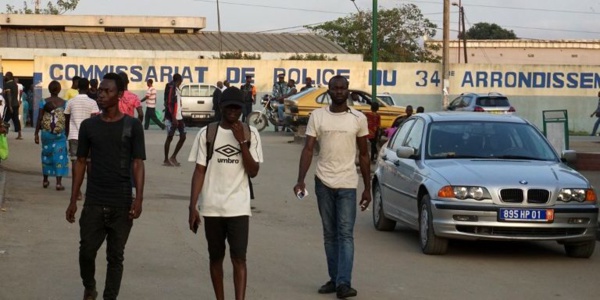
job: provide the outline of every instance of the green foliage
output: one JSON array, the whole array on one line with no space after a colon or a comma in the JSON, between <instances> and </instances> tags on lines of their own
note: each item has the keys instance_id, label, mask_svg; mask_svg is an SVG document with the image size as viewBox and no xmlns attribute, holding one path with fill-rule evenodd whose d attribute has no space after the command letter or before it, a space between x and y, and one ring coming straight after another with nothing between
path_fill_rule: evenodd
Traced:
<instances>
[{"instance_id":1,"label":"green foliage","mask_svg":"<svg viewBox=\"0 0 600 300\"><path fill-rule=\"evenodd\" d=\"M417 6L413 4L404 4L395 8L378 10L378 30L377 34L378 46L378 60L384 62L440 62L440 57L433 54L432 49L425 48L420 46L424 37L431 37L435 35L437 26L425 17ZM336 43L349 52L355 54L362 54L365 61L370 61L372 56L372 32L371 27L373 14L369 10L314 26L306 26L307 29Z\"/></svg>"},{"instance_id":2,"label":"green foliage","mask_svg":"<svg viewBox=\"0 0 600 300\"><path fill-rule=\"evenodd\" d=\"M261 58L260 54L251 54L243 53L243 51L239 50L236 52L231 52L221 53L220 58L221 59L233 59L252 60L260 60ZM214 58L218 58L220 57L214 56L212 57Z\"/></svg>"},{"instance_id":3,"label":"green foliage","mask_svg":"<svg viewBox=\"0 0 600 300\"><path fill-rule=\"evenodd\" d=\"M15 8L15 6L7 4L6 7L6 13L11 14L49 14L54 15L63 14L68 11L72 11L75 10L78 4L79 0L58 0L55 5L51 0L47 3L45 8L40 8L37 12L34 7L29 7L26 0L23 3L23 8Z\"/></svg>"},{"instance_id":4,"label":"green foliage","mask_svg":"<svg viewBox=\"0 0 600 300\"><path fill-rule=\"evenodd\" d=\"M329 57L323 54L308 54L304 55L300 54L296 54L289 57L288 60L302 60L323 61L337 61L337 57Z\"/></svg>"},{"instance_id":5,"label":"green foliage","mask_svg":"<svg viewBox=\"0 0 600 300\"><path fill-rule=\"evenodd\" d=\"M496 39L518 39L514 31L505 29L494 23L491 24L484 22L474 24L470 29L466 31L466 35L467 39L481 40ZM462 38L462 34L459 34L459 38Z\"/></svg>"}]
</instances>

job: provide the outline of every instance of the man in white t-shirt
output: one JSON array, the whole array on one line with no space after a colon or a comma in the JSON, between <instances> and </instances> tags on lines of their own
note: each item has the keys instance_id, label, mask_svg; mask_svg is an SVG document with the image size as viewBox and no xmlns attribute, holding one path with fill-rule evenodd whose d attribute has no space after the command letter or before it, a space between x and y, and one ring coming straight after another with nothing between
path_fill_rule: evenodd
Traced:
<instances>
[{"instance_id":1,"label":"man in white t-shirt","mask_svg":"<svg viewBox=\"0 0 600 300\"><path fill-rule=\"evenodd\" d=\"M155 112L156 104L157 92L155 87L153 87L153 80L148 78L147 83L148 88L145 95L141 100L141 102L146 101L146 117L144 125L144 129L147 130L149 129L150 121L151 120L156 124L163 130L165 129L165 125L160 121L156 115L156 110Z\"/></svg>"},{"instance_id":2,"label":"man in white t-shirt","mask_svg":"<svg viewBox=\"0 0 600 300\"><path fill-rule=\"evenodd\" d=\"M335 293L339 299L356 296L357 292L351 285L354 254L353 231L356 215L356 192L358 184L358 175L356 171L355 158L358 144L359 156L359 164L364 186L360 202L361 211L365 211L371 201L370 180L370 166L367 142L368 129L366 116L362 113L347 106L348 93L348 81L344 76L333 76L329 83L328 93L333 102L330 106L316 109L310 115L306 132L306 141L301 155L299 168L298 181L293 190L297 194L305 190L305 177L312 161L314 146L318 138L320 148L315 175L315 192L322 221L325 250L330 280L317 291L322 294Z\"/></svg>"},{"instance_id":3,"label":"man in white t-shirt","mask_svg":"<svg viewBox=\"0 0 600 300\"><path fill-rule=\"evenodd\" d=\"M74 175L75 162L77 159L79 129L82 122L92 116L100 113L98 106L96 101L90 98L87 94L89 90L89 81L85 78L78 79L78 90L79 94L68 101L65 109L66 125L65 129L69 145L69 155L72 162L73 173ZM88 160L87 172L91 169L91 164ZM82 195L78 195L78 200L82 200Z\"/></svg>"},{"instance_id":4,"label":"man in white t-shirt","mask_svg":"<svg viewBox=\"0 0 600 300\"><path fill-rule=\"evenodd\" d=\"M262 146L260 136L256 128L250 126L250 138L245 137L244 130L245 125L239 119L242 113L243 101L243 94L237 87L230 87L223 92L220 103L223 117L218 126L213 146L212 158L207 161L207 129L210 125L201 129L197 135L189 157L190 161L197 162L193 175L189 211L189 229L196 233L198 226L201 222L200 215L204 218L205 233L208 245L210 264L210 272L216 299L224 299L223 280L223 262L225 254L225 239L229 243L231 260L233 265L234 275L235 299L244 299L247 279L246 262L246 253L248 241L249 221L251 214L249 177L255 177L259 170L259 164L263 162ZM199 213L197 208L199 195L200 199Z\"/></svg>"}]
</instances>

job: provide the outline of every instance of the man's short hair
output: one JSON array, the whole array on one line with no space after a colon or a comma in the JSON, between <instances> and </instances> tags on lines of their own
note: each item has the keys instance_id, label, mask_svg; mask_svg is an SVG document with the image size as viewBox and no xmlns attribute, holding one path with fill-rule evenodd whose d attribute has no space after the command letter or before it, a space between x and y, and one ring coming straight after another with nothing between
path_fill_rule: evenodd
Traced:
<instances>
[{"instance_id":1,"label":"man's short hair","mask_svg":"<svg viewBox=\"0 0 600 300\"><path fill-rule=\"evenodd\" d=\"M125 82L124 82L122 77L115 73L106 73L108 74L104 75L103 79L108 80L112 80L115 82L117 89L118 92L122 92L125 91Z\"/></svg>"},{"instance_id":2,"label":"man's short hair","mask_svg":"<svg viewBox=\"0 0 600 300\"><path fill-rule=\"evenodd\" d=\"M13 73L9 71L9 72L6 73L5 76L4 76L6 80L12 80L14 79L13 74Z\"/></svg>"},{"instance_id":3,"label":"man's short hair","mask_svg":"<svg viewBox=\"0 0 600 300\"><path fill-rule=\"evenodd\" d=\"M328 83L328 86L331 87L332 82L339 80L343 80L345 83L347 88L349 84L349 83L348 79L345 77L341 75L336 75L330 79Z\"/></svg>"},{"instance_id":4,"label":"man's short hair","mask_svg":"<svg viewBox=\"0 0 600 300\"><path fill-rule=\"evenodd\" d=\"M173 75L173 81L176 82L181 82L182 80L182 76L178 73L177 73Z\"/></svg>"},{"instance_id":5,"label":"man's short hair","mask_svg":"<svg viewBox=\"0 0 600 300\"><path fill-rule=\"evenodd\" d=\"M153 80L152 79L148 79L147 82L148 83L153 84Z\"/></svg>"},{"instance_id":6,"label":"man's short hair","mask_svg":"<svg viewBox=\"0 0 600 300\"><path fill-rule=\"evenodd\" d=\"M87 78L83 78L78 81L78 90L89 90L89 82Z\"/></svg>"},{"instance_id":7,"label":"man's short hair","mask_svg":"<svg viewBox=\"0 0 600 300\"><path fill-rule=\"evenodd\" d=\"M124 83L124 84L128 84L129 83L128 74L124 72L119 72L118 74L122 79Z\"/></svg>"},{"instance_id":8,"label":"man's short hair","mask_svg":"<svg viewBox=\"0 0 600 300\"><path fill-rule=\"evenodd\" d=\"M98 80L99 79L94 79L96 78L90 80L90 86L95 87L97 87L99 83Z\"/></svg>"},{"instance_id":9,"label":"man's short hair","mask_svg":"<svg viewBox=\"0 0 600 300\"><path fill-rule=\"evenodd\" d=\"M72 79L73 84L74 83L80 80L82 78L78 76L74 76Z\"/></svg>"}]
</instances>

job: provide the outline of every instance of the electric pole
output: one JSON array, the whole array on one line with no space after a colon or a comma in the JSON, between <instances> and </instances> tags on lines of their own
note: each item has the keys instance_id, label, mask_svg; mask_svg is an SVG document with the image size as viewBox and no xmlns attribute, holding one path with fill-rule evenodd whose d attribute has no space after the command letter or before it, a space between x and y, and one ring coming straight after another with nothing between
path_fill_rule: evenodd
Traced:
<instances>
[{"instance_id":1,"label":"electric pole","mask_svg":"<svg viewBox=\"0 0 600 300\"><path fill-rule=\"evenodd\" d=\"M442 109L445 110L448 105L449 83L449 39L450 27L449 29L450 21L450 0L444 0L443 7L443 68L442 73L443 71L442 79L443 77L442 92Z\"/></svg>"},{"instance_id":2,"label":"electric pole","mask_svg":"<svg viewBox=\"0 0 600 300\"><path fill-rule=\"evenodd\" d=\"M464 8L461 4L459 11L461 16L462 28L463 45L464 55L464 59L465 63L468 63L467 52L467 39L466 35L465 18ZM459 43L460 45L460 40Z\"/></svg>"},{"instance_id":3,"label":"electric pole","mask_svg":"<svg viewBox=\"0 0 600 300\"><path fill-rule=\"evenodd\" d=\"M218 30L219 48L219 59L223 58L222 57L222 40L221 29L220 16L219 1L217 0L216 2L217 6L217 10L218 26Z\"/></svg>"},{"instance_id":4,"label":"electric pole","mask_svg":"<svg viewBox=\"0 0 600 300\"><path fill-rule=\"evenodd\" d=\"M373 101L376 101L377 97L377 73L378 51L378 41L377 37L378 27L378 7L377 0L373 0L372 25L372 71L371 75L372 83L372 90L371 92ZM444 1L450 1L446 0Z\"/></svg>"}]
</instances>

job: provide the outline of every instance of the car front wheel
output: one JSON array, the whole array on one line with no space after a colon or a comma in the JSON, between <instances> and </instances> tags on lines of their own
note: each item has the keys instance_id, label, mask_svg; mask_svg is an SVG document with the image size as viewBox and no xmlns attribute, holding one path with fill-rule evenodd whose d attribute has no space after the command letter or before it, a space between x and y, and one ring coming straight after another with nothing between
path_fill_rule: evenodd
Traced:
<instances>
[{"instance_id":1,"label":"car front wheel","mask_svg":"<svg viewBox=\"0 0 600 300\"><path fill-rule=\"evenodd\" d=\"M374 184L373 191L373 223L375 228L380 231L390 231L395 230L396 222L386 217L383 210L383 199L381 189L378 184Z\"/></svg>"},{"instance_id":2,"label":"car front wheel","mask_svg":"<svg viewBox=\"0 0 600 300\"><path fill-rule=\"evenodd\" d=\"M420 205L419 222L419 233L421 249L424 254L435 255L439 255L447 253L448 244L448 240L444 238L437 237L434 232L433 223L433 217L431 211L430 195L424 195Z\"/></svg>"},{"instance_id":3,"label":"car front wheel","mask_svg":"<svg viewBox=\"0 0 600 300\"><path fill-rule=\"evenodd\" d=\"M567 256L575 258L589 258L593 253L595 249L596 242L597 241L593 240L586 241L577 243L565 243L564 246Z\"/></svg>"}]
</instances>

